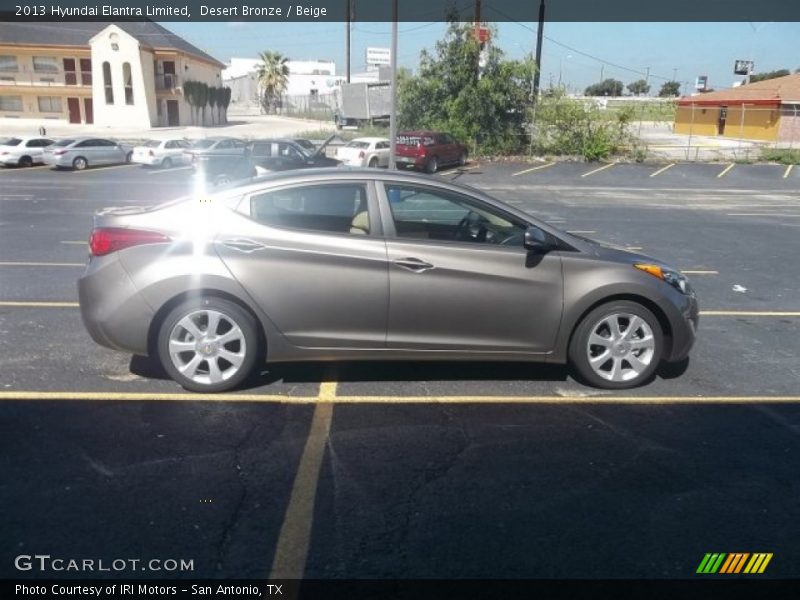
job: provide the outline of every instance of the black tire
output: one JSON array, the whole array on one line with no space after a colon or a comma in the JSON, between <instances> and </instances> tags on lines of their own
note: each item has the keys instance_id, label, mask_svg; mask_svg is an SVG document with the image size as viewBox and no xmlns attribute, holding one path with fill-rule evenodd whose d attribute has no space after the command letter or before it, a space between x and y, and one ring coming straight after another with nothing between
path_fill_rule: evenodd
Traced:
<instances>
[{"instance_id":1,"label":"black tire","mask_svg":"<svg viewBox=\"0 0 800 600\"><path fill-rule=\"evenodd\" d=\"M161 167L161 168L166 169L168 169L172 167L172 161L170 157L166 157L162 160Z\"/></svg>"},{"instance_id":2,"label":"black tire","mask_svg":"<svg viewBox=\"0 0 800 600\"><path fill-rule=\"evenodd\" d=\"M21 167L25 168L33 166L33 162L32 157L28 156L21 156L18 162L18 166Z\"/></svg>"},{"instance_id":3,"label":"black tire","mask_svg":"<svg viewBox=\"0 0 800 600\"><path fill-rule=\"evenodd\" d=\"M376 157L372 157L367 165L371 168L377 168L378 166L378 158Z\"/></svg>"},{"instance_id":4,"label":"black tire","mask_svg":"<svg viewBox=\"0 0 800 600\"><path fill-rule=\"evenodd\" d=\"M126 154L125 158L125 162L127 163L131 163L132 161L133 153L134 152L130 151Z\"/></svg>"},{"instance_id":5,"label":"black tire","mask_svg":"<svg viewBox=\"0 0 800 600\"><path fill-rule=\"evenodd\" d=\"M77 157L72 161L72 166L74 170L79 171L85 170L88 166L88 160L83 157Z\"/></svg>"},{"instance_id":6,"label":"black tire","mask_svg":"<svg viewBox=\"0 0 800 600\"><path fill-rule=\"evenodd\" d=\"M216 186L220 186L229 184L231 182L231 178L227 175L223 174L218 176L214 179L214 185Z\"/></svg>"},{"instance_id":7,"label":"black tire","mask_svg":"<svg viewBox=\"0 0 800 600\"><path fill-rule=\"evenodd\" d=\"M263 355L259 344L258 325L252 315L235 303L221 298L205 297L185 301L170 311L160 325L157 343L157 352L159 360L169 376L187 390L205 393L214 393L233 389L242 383L252 372L257 360ZM177 324L185 317L195 312L195 311L212 310L222 314L227 319L236 324L242 332L244 340L244 358L239 368L223 381L217 383L199 382L182 374L173 362L169 350L170 336Z\"/></svg>"},{"instance_id":8,"label":"black tire","mask_svg":"<svg viewBox=\"0 0 800 600\"><path fill-rule=\"evenodd\" d=\"M458 164L462 167L466 165L467 161L467 154L464 152L462 152L459 157Z\"/></svg>"},{"instance_id":9,"label":"black tire","mask_svg":"<svg viewBox=\"0 0 800 600\"><path fill-rule=\"evenodd\" d=\"M586 383L595 387L607 389L626 389L636 387L646 383L651 379L659 366L663 354L664 340L662 329L658 320L652 312L638 303L620 300L601 305L587 314L574 331L569 346L569 360L578 377ZM590 353L594 353L598 357L602 355L601 346L589 346L589 337L603 319L614 315L622 315L622 323L625 323L625 314L641 318L651 330L654 344L651 354L644 350L636 350L643 359L649 358L648 365L637 374L631 374L633 366L625 357L612 354L616 350L610 349L606 361L598 365L598 369L609 372L618 359L623 367L626 363L629 379L622 381L612 381L598 374L590 364ZM623 353L625 349L621 343L618 350ZM627 319L627 326L632 322ZM629 330L625 328L623 335ZM610 369L603 369L606 365Z\"/></svg>"},{"instance_id":10,"label":"black tire","mask_svg":"<svg viewBox=\"0 0 800 600\"><path fill-rule=\"evenodd\" d=\"M439 167L438 163L438 159L436 156L432 156L427 162L425 166L425 171L430 174L433 174L437 172Z\"/></svg>"}]
</instances>

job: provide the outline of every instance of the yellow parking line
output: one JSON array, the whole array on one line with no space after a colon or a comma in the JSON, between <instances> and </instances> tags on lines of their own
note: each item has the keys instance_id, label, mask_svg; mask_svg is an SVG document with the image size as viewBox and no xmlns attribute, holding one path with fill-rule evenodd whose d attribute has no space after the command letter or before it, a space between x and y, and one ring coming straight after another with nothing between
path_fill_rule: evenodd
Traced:
<instances>
[{"instance_id":1,"label":"yellow parking line","mask_svg":"<svg viewBox=\"0 0 800 600\"><path fill-rule=\"evenodd\" d=\"M279 534L270 573L270 579L286 578L291 579L301 579L304 575L310 541L319 476L329 436L333 413L333 402L336 397L336 381L326 381L321 383L318 398L319 402L315 408L309 433L293 484L283 522Z\"/></svg>"},{"instance_id":2,"label":"yellow parking line","mask_svg":"<svg viewBox=\"0 0 800 600\"><path fill-rule=\"evenodd\" d=\"M783 175L783 178L786 179L788 178L794 166L794 165L789 164L791 165L788 165Z\"/></svg>"},{"instance_id":3,"label":"yellow parking line","mask_svg":"<svg viewBox=\"0 0 800 600\"><path fill-rule=\"evenodd\" d=\"M717 178L720 178L727 174L735 165L735 163L732 163L729 165L722 171L717 175Z\"/></svg>"},{"instance_id":4,"label":"yellow parking line","mask_svg":"<svg viewBox=\"0 0 800 600\"><path fill-rule=\"evenodd\" d=\"M720 272L713 270L682 270L681 273L689 275L718 275Z\"/></svg>"},{"instance_id":5,"label":"yellow parking line","mask_svg":"<svg viewBox=\"0 0 800 600\"><path fill-rule=\"evenodd\" d=\"M29 302L30 301L0 301L0 307L24 307L47 308L75 308L79 307L79 303L75 302L41 301Z\"/></svg>"},{"instance_id":6,"label":"yellow parking line","mask_svg":"<svg viewBox=\"0 0 800 600\"><path fill-rule=\"evenodd\" d=\"M320 406L330 406L334 404L362 404L385 403L408 404L489 404L494 403L525 404L727 404L766 403L800 403L800 396L642 396L598 395L576 396L543 395L535 396L497 396L459 395L438 397L432 396L336 396L330 399L321 398L321 394L313 396L295 396L260 394L237 394L227 393L217 394L118 392L15 391L0 391L0 400L51 401L61 400L94 401L203 401L230 402L255 402L289 404L316 404ZM323 426L327 416L324 412L319 416Z\"/></svg>"},{"instance_id":7,"label":"yellow parking line","mask_svg":"<svg viewBox=\"0 0 800 600\"><path fill-rule=\"evenodd\" d=\"M540 170L548 168L558 163L552 162L542 165L541 165L513 173L512 176L518 176L523 174Z\"/></svg>"},{"instance_id":8,"label":"yellow parking line","mask_svg":"<svg viewBox=\"0 0 800 600\"><path fill-rule=\"evenodd\" d=\"M601 167L593 170L589 172L582 174L581 177L587 177L596 173L598 173L607 169L609 169L617 164L618 163L612 162Z\"/></svg>"},{"instance_id":9,"label":"yellow parking line","mask_svg":"<svg viewBox=\"0 0 800 600\"><path fill-rule=\"evenodd\" d=\"M725 310L700 310L700 316L730 316L734 317L739 316L762 317L800 317L800 311L747 311Z\"/></svg>"},{"instance_id":10,"label":"yellow parking line","mask_svg":"<svg viewBox=\"0 0 800 600\"><path fill-rule=\"evenodd\" d=\"M650 178L655 177L668 170L676 165L676 163L671 163L656 171L649 176L652 177Z\"/></svg>"},{"instance_id":11,"label":"yellow parking line","mask_svg":"<svg viewBox=\"0 0 800 600\"><path fill-rule=\"evenodd\" d=\"M62 244L79 245L88 245L88 241L61 241L60 243Z\"/></svg>"},{"instance_id":12,"label":"yellow parking line","mask_svg":"<svg viewBox=\"0 0 800 600\"><path fill-rule=\"evenodd\" d=\"M114 166L100 166L86 169L78 171L73 169L72 174L80 174L93 173L104 172L124 168L130 168L138 166L137 164L126 164L128 163Z\"/></svg>"},{"instance_id":13,"label":"yellow parking line","mask_svg":"<svg viewBox=\"0 0 800 600\"><path fill-rule=\"evenodd\" d=\"M86 265L83 263L66 263L44 262L8 262L4 261L0 262L0 266L12 266L35 267L82 267Z\"/></svg>"}]
</instances>

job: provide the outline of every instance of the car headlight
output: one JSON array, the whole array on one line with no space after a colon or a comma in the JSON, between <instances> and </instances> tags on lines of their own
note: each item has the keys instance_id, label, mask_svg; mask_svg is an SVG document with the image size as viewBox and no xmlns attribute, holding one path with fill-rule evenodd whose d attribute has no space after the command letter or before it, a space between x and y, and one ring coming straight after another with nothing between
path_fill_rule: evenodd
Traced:
<instances>
[{"instance_id":1,"label":"car headlight","mask_svg":"<svg viewBox=\"0 0 800 600\"><path fill-rule=\"evenodd\" d=\"M632 266L664 281L679 291L684 294L691 294L692 290L687 277L676 271L654 264L645 264L637 263Z\"/></svg>"}]
</instances>

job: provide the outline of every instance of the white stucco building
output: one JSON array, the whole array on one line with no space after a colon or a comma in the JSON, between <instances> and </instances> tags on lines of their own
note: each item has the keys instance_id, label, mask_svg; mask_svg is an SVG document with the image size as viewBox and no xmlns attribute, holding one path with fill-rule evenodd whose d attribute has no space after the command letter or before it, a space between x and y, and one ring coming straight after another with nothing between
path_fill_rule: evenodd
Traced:
<instances>
[{"instance_id":1,"label":"white stucco building","mask_svg":"<svg viewBox=\"0 0 800 600\"><path fill-rule=\"evenodd\" d=\"M49 120L113 126L123 123L127 126L143 128L192 125L191 110L183 95L183 83L194 79L215 87L222 87L221 71L224 64L158 24L153 22L69 23L69 28L59 23L7 23L0 23L0 119L27 119L43 125Z\"/></svg>"}]
</instances>

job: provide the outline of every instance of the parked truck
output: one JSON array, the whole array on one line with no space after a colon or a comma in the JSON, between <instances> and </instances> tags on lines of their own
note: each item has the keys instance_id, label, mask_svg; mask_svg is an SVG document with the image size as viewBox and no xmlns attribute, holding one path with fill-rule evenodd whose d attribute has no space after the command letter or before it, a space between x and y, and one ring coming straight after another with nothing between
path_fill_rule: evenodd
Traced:
<instances>
[{"instance_id":1,"label":"parked truck","mask_svg":"<svg viewBox=\"0 0 800 600\"><path fill-rule=\"evenodd\" d=\"M390 84L386 82L362 82L358 83L345 84L341 85L341 102L335 116L337 128L349 126L373 125L382 122L389 122L391 98L390 93Z\"/></svg>"}]
</instances>

